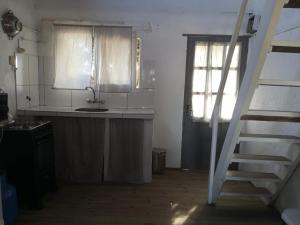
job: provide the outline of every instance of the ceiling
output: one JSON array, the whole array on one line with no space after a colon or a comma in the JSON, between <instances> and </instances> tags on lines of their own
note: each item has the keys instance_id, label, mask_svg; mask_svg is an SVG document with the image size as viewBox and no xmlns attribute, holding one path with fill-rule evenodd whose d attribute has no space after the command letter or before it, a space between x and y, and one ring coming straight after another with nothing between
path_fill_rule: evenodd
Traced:
<instances>
[{"instance_id":1,"label":"ceiling","mask_svg":"<svg viewBox=\"0 0 300 225\"><path fill-rule=\"evenodd\" d=\"M221 12L226 13L237 12L240 4L242 0L50 0L35 0L36 8L42 10L52 10L56 9L65 10L79 10L81 9L94 11L121 12L145 12L149 13L153 12L160 13L200 13Z\"/></svg>"}]
</instances>

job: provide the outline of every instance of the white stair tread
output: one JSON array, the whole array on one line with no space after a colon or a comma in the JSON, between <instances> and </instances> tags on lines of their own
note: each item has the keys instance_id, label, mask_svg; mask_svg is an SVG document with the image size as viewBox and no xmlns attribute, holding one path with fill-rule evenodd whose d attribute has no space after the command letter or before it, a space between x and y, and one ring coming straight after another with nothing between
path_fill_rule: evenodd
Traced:
<instances>
[{"instance_id":1,"label":"white stair tread","mask_svg":"<svg viewBox=\"0 0 300 225\"><path fill-rule=\"evenodd\" d=\"M226 180L237 181L260 181L275 182L279 182L282 180L274 174L270 173L258 172L240 171L227 171L226 174Z\"/></svg>"},{"instance_id":2,"label":"white stair tread","mask_svg":"<svg viewBox=\"0 0 300 225\"><path fill-rule=\"evenodd\" d=\"M295 122L299 123L300 121L300 112L285 111L267 110L249 110L246 115L242 115L241 120L248 120L265 121L284 122Z\"/></svg>"},{"instance_id":3,"label":"white stair tread","mask_svg":"<svg viewBox=\"0 0 300 225\"><path fill-rule=\"evenodd\" d=\"M265 164L276 164L287 165L291 165L292 163L292 161L284 157L280 156L263 155L259 155L241 154L234 154L232 161L233 162L242 163L246 163Z\"/></svg>"},{"instance_id":4,"label":"white stair tread","mask_svg":"<svg viewBox=\"0 0 300 225\"><path fill-rule=\"evenodd\" d=\"M252 184L245 182L239 182L233 181L235 182L229 181L231 182L226 181L228 182L225 182L221 192L220 195L220 196L229 197L265 197L269 198L273 196L272 195L268 190L264 188L260 188L256 187Z\"/></svg>"},{"instance_id":5,"label":"white stair tread","mask_svg":"<svg viewBox=\"0 0 300 225\"><path fill-rule=\"evenodd\" d=\"M271 45L274 46L289 47L300 47L300 41L283 40L282 40L273 40Z\"/></svg>"},{"instance_id":6,"label":"white stair tread","mask_svg":"<svg viewBox=\"0 0 300 225\"><path fill-rule=\"evenodd\" d=\"M289 111L285 111L269 110L249 110L247 114L248 115L259 115L272 116L276 116L293 117L300 117L300 112Z\"/></svg>"},{"instance_id":7,"label":"white stair tread","mask_svg":"<svg viewBox=\"0 0 300 225\"><path fill-rule=\"evenodd\" d=\"M291 143L300 143L300 138L296 136L284 135L263 134L241 134L238 140L239 142L243 141L256 142L274 142Z\"/></svg>"},{"instance_id":8,"label":"white stair tread","mask_svg":"<svg viewBox=\"0 0 300 225\"><path fill-rule=\"evenodd\" d=\"M259 85L275 86L279 86L296 87L300 87L300 81L298 80L287 80L271 79L260 79L258 82Z\"/></svg>"},{"instance_id":9,"label":"white stair tread","mask_svg":"<svg viewBox=\"0 0 300 225\"><path fill-rule=\"evenodd\" d=\"M272 52L285 53L300 53L300 41L293 41L277 40L273 40L271 46L272 44Z\"/></svg>"},{"instance_id":10,"label":"white stair tread","mask_svg":"<svg viewBox=\"0 0 300 225\"><path fill-rule=\"evenodd\" d=\"M270 79L260 79L258 82L259 85L274 86L278 86L295 87L300 87L300 81L296 80L297 81L290 80L286 80Z\"/></svg>"},{"instance_id":11,"label":"white stair tread","mask_svg":"<svg viewBox=\"0 0 300 225\"><path fill-rule=\"evenodd\" d=\"M270 194L266 189L259 189L259 190L252 192L238 192L222 191L220 194L221 197L262 197L271 198L272 196L271 192Z\"/></svg>"},{"instance_id":12,"label":"white stair tread","mask_svg":"<svg viewBox=\"0 0 300 225\"><path fill-rule=\"evenodd\" d=\"M284 6L284 8L295 8L293 9L297 8L300 8L300 1L298 0L289 0L288 3L287 2Z\"/></svg>"},{"instance_id":13,"label":"white stair tread","mask_svg":"<svg viewBox=\"0 0 300 225\"><path fill-rule=\"evenodd\" d=\"M221 191L220 196L225 197L264 197L271 198L272 196L272 195L267 189L261 188L257 188L257 190L249 191L251 192L234 191Z\"/></svg>"}]
</instances>

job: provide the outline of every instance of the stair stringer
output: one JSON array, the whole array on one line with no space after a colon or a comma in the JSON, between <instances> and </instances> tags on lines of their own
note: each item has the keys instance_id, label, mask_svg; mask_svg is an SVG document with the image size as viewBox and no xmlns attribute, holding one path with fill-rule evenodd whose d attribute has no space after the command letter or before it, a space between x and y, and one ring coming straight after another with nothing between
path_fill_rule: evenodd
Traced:
<instances>
[{"instance_id":1,"label":"stair stringer","mask_svg":"<svg viewBox=\"0 0 300 225\"><path fill-rule=\"evenodd\" d=\"M278 198L283 190L285 186L289 181L290 180L297 169L298 168L300 167L300 154L298 154L298 155L294 161L293 162L283 180L279 185L277 188L276 192L273 194L272 198L266 201L268 205L274 204L275 202Z\"/></svg>"},{"instance_id":2,"label":"stair stringer","mask_svg":"<svg viewBox=\"0 0 300 225\"><path fill-rule=\"evenodd\" d=\"M215 204L221 191L225 179L225 175L232 158L241 130L243 123L240 119L242 115L247 113L261 73L264 64L268 53L271 49L271 45L274 33L285 2L284 0L269 0L266 4L265 10L261 20L261 24L256 36L253 44L255 47L250 55L249 60L241 86L231 121L225 139L219 161L214 178L213 186L212 201Z\"/></svg>"}]
</instances>

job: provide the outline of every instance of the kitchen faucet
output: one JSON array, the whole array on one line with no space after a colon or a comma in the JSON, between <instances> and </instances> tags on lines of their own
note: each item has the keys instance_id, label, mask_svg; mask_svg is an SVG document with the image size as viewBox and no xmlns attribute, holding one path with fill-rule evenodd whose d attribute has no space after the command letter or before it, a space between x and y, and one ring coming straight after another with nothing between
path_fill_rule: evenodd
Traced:
<instances>
[{"instance_id":1,"label":"kitchen faucet","mask_svg":"<svg viewBox=\"0 0 300 225\"><path fill-rule=\"evenodd\" d=\"M86 102L91 103L96 103L105 104L105 101L103 100L99 100L101 99L96 98L96 92L94 88L90 86L88 86L84 88L86 89L84 90L88 90L90 89L92 91L93 95L93 100L92 100L88 98L87 97Z\"/></svg>"}]
</instances>

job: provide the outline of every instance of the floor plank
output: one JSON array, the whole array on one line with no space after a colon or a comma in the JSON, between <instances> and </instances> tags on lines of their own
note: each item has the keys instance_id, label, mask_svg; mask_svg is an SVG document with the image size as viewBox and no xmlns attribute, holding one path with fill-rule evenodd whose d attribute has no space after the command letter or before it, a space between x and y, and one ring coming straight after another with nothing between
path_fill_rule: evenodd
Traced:
<instances>
[{"instance_id":1,"label":"floor plank","mask_svg":"<svg viewBox=\"0 0 300 225\"><path fill-rule=\"evenodd\" d=\"M99 185L95 184L66 184L60 187L59 192L48 194L45 198L45 209L38 211L21 211L16 225L130 225L213 225L217 224L226 225L266 225L281 225L280 216L272 209L267 207L260 201L252 198L248 199L225 198L220 199L215 207L207 205L207 171L195 171L167 170L164 175L155 175L151 184L140 185L110 184Z\"/></svg>"}]
</instances>

